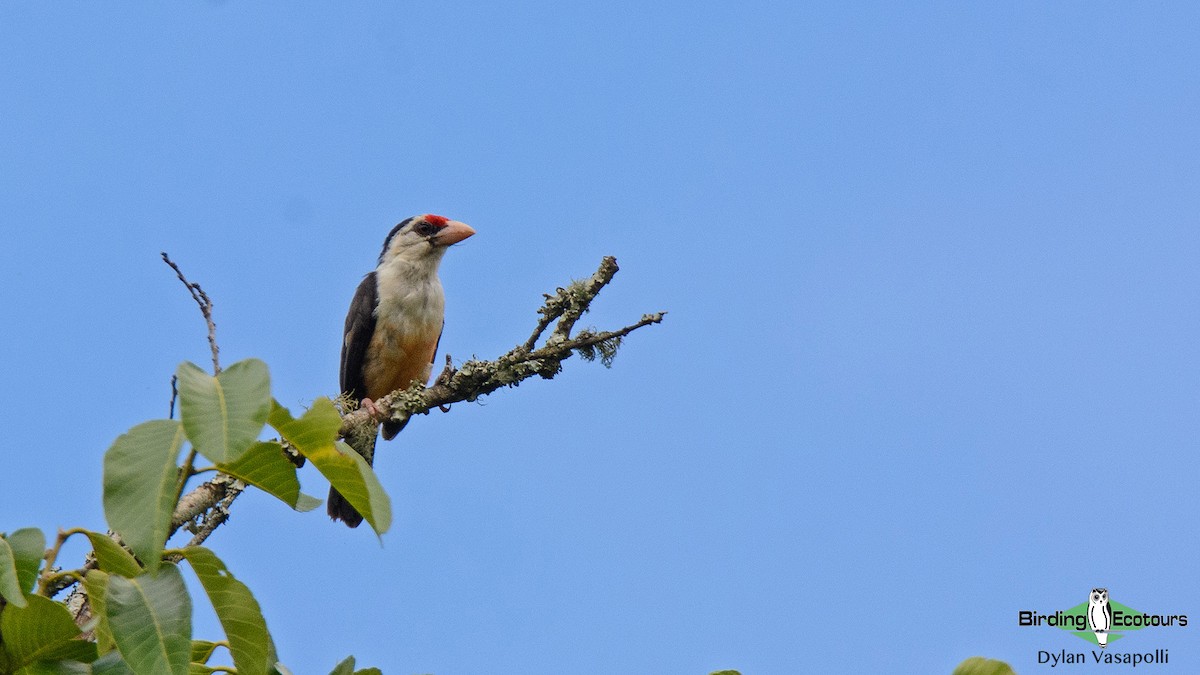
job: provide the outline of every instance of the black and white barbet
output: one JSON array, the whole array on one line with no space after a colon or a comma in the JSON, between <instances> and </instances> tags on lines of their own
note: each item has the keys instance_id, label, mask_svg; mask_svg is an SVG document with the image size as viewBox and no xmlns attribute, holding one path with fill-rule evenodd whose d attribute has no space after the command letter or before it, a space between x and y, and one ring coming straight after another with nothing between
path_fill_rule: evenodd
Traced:
<instances>
[{"instance_id":1,"label":"black and white barbet","mask_svg":"<svg viewBox=\"0 0 1200 675\"><path fill-rule=\"evenodd\" d=\"M433 214L410 217L396 225L387 235L375 270L367 274L358 287L346 316L340 368L340 386L342 393L373 413L378 414L374 401L396 390L409 388L414 382L428 384L444 324L445 295L438 274L440 263L449 247L473 235L475 230L464 223ZM327 507L331 518L345 522L349 527L358 527L363 517L331 486ZM353 440L349 443L369 463L373 463L375 437ZM405 423L385 422L381 425L383 439L389 440L395 437Z\"/></svg>"}]
</instances>

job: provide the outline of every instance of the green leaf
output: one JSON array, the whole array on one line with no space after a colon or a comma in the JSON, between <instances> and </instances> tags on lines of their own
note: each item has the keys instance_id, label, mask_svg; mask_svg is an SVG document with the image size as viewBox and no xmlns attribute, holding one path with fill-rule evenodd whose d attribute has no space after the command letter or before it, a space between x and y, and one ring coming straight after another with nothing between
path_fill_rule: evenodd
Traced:
<instances>
[{"instance_id":1,"label":"green leaf","mask_svg":"<svg viewBox=\"0 0 1200 675\"><path fill-rule=\"evenodd\" d=\"M964 661L955 668L952 675L1016 675L1014 670L1007 664L1001 661L988 659L979 656L969 658Z\"/></svg>"},{"instance_id":2,"label":"green leaf","mask_svg":"<svg viewBox=\"0 0 1200 675\"><path fill-rule=\"evenodd\" d=\"M383 675L381 670L373 667L355 670L356 661L354 656L350 656L336 666L330 675Z\"/></svg>"},{"instance_id":3,"label":"green leaf","mask_svg":"<svg viewBox=\"0 0 1200 675\"><path fill-rule=\"evenodd\" d=\"M232 463L254 444L266 421L271 408L269 372L265 363L257 359L247 359L234 364L214 378L189 361L180 365L177 372L181 419L189 439L199 453L214 463Z\"/></svg>"},{"instance_id":4,"label":"green leaf","mask_svg":"<svg viewBox=\"0 0 1200 675\"><path fill-rule=\"evenodd\" d=\"M157 573L144 573L132 579L116 576L109 576L105 598L105 615L119 651L132 670L139 675L185 675L188 671L188 662L191 644L191 602L181 573L175 565L167 564L160 567Z\"/></svg>"},{"instance_id":5,"label":"green leaf","mask_svg":"<svg viewBox=\"0 0 1200 675\"><path fill-rule=\"evenodd\" d=\"M238 672L243 675L266 675L274 661L271 651L269 634L259 606L248 588L230 574L222 561L205 547L192 546L182 550L183 556L188 560L204 588L225 631L231 654Z\"/></svg>"},{"instance_id":6,"label":"green leaf","mask_svg":"<svg viewBox=\"0 0 1200 675\"><path fill-rule=\"evenodd\" d=\"M295 465L285 457L282 446L276 442L260 442L254 444L233 463L216 465L219 470L258 487L281 500L296 510L301 512L311 510L321 503L320 499L301 493Z\"/></svg>"},{"instance_id":7,"label":"green leaf","mask_svg":"<svg viewBox=\"0 0 1200 675\"><path fill-rule=\"evenodd\" d=\"M16 672L16 675L93 675L93 669L91 665L72 660L73 661L38 662L25 667Z\"/></svg>"},{"instance_id":8,"label":"green leaf","mask_svg":"<svg viewBox=\"0 0 1200 675\"><path fill-rule=\"evenodd\" d=\"M157 569L168 533L177 490L178 471L177 460L185 437L179 422L172 420L156 420L137 425L116 440L106 453L104 461L104 509L110 528L116 532L148 569Z\"/></svg>"},{"instance_id":9,"label":"green leaf","mask_svg":"<svg viewBox=\"0 0 1200 675\"><path fill-rule=\"evenodd\" d=\"M362 457L345 443L338 441L333 445L305 454L313 464L360 514L380 536L390 528L392 518L390 500L375 473Z\"/></svg>"},{"instance_id":10,"label":"green leaf","mask_svg":"<svg viewBox=\"0 0 1200 675\"><path fill-rule=\"evenodd\" d=\"M93 548L99 568L106 572L132 578L141 573L142 569L134 556L127 551L110 536L103 533L88 531L86 533Z\"/></svg>"},{"instance_id":11,"label":"green leaf","mask_svg":"<svg viewBox=\"0 0 1200 675\"><path fill-rule=\"evenodd\" d=\"M97 645L101 652L110 653L115 647L115 642L107 620L106 611L106 594L109 575L101 570L89 570L85 576L84 587L95 623L95 634Z\"/></svg>"},{"instance_id":12,"label":"green leaf","mask_svg":"<svg viewBox=\"0 0 1200 675\"><path fill-rule=\"evenodd\" d=\"M0 596L17 607L25 608L26 604L17 570L15 554L6 538L0 537Z\"/></svg>"},{"instance_id":13,"label":"green leaf","mask_svg":"<svg viewBox=\"0 0 1200 675\"><path fill-rule=\"evenodd\" d=\"M103 655L96 661L92 663L92 671L93 675L134 675L134 672L122 658L118 652L113 651Z\"/></svg>"},{"instance_id":14,"label":"green leaf","mask_svg":"<svg viewBox=\"0 0 1200 675\"><path fill-rule=\"evenodd\" d=\"M353 675L355 663L355 657L349 656L338 664L330 674L331 675Z\"/></svg>"},{"instance_id":15,"label":"green leaf","mask_svg":"<svg viewBox=\"0 0 1200 675\"><path fill-rule=\"evenodd\" d=\"M189 675L209 675L212 673L216 672L215 668L203 664L191 663L189 666Z\"/></svg>"},{"instance_id":16,"label":"green leaf","mask_svg":"<svg viewBox=\"0 0 1200 675\"><path fill-rule=\"evenodd\" d=\"M269 675L290 675L290 672L280 663L276 647L272 637L268 634L268 659L270 666L268 671Z\"/></svg>"},{"instance_id":17,"label":"green leaf","mask_svg":"<svg viewBox=\"0 0 1200 675\"><path fill-rule=\"evenodd\" d=\"M98 658L95 643L77 639L82 634L64 605L39 595L26 596L27 603L25 607L10 605L0 615L0 632L4 637L3 648L11 668L18 669L38 661L71 660L90 662Z\"/></svg>"},{"instance_id":18,"label":"green leaf","mask_svg":"<svg viewBox=\"0 0 1200 675\"><path fill-rule=\"evenodd\" d=\"M709 675L741 675L739 671L733 670L722 670L720 671L715 671Z\"/></svg>"},{"instance_id":19,"label":"green leaf","mask_svg":"<svg viewBox=\"0 0 1200 675\"><path fill-rule=\"evenodd\" d=\"M46 552L46 543L44 534L38 528L24 528L11 533L7 538L15 559L15 564L20 587L26 592L32 592L36 584L40 567Z\"/></svg>"},{"instance_id":20,"label":"green leaf","mask_svg":"<svg viewBox=\"0 0 1200 675\"><path fill-rule=\"evenodd\" d=\"M213 654L218 645L214 642L201 640L193 640L189 659L194 664L206 664Z\"/></svg>"},{"instance_id":21,"label":"green leaf","mask_svg":"<svg viewBox=\"0 0 1200 675\"><path fill-rule=\"evenodd\" d=\"M313 401L312 407L303 414L301 418L295 419L286 408L273 401L269 419L270 424L288 441L303 454L306 449L314 449L326 446L337 440L342 419L330 399L322 397Z\"/></svg>"},{"instance_id":22,"label":"green leaf","mask_svg":"<svg viewBox=\"0 0 1200 675\"><path fill-rule=\"evenodd\" d=\"M367 521L378 535L386 532L391 523L390 501L375 473L362 457L347 445L337 439L341 418L332 402L324 397L314 401L312 407L299 419L293 419L289 411L276 403L272 408L270 423L285 439L311 462Z\"/></svg>"}]
</instances>

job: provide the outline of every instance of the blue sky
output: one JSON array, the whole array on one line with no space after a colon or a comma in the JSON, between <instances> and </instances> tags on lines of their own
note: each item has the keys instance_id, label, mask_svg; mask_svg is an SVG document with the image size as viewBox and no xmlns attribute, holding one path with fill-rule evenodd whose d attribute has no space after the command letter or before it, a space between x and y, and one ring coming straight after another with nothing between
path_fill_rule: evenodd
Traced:
<instances>
[{"instance_id":1,"label":"blue sky","mask_svg":"<svg viewBox=\"0 0 1200 675\"><path fill-rule=\"evenodd\" d=\"M1022 673L1040 672L1036 652L1087 646L1050 629L1018 628L1017 611L1069 609L1097 585L1138 610L1200 616L1195 528L1200 349L1200 121L1200 11L1193 3L722 3L518 2L501 3L5 3L0 13L0 206L7 224L0 262L6 451L0 454L0 528L100 527L100 460L109 443L133 424L166 415L170 375L180 360L206 361L203 321L157 253L166 250L213 296L224 363L255 356L270 364L276 397L295 409L336 390L342 319L354 289L394 222L428 211L470 222L479 234L446 256L447 328L441 347L457 358L497 356L529 335L542 294L615 254L623 269L586 321L609 328L667 309L667 322L632 335L611 370L574 360L554 382L533 382L416 422L380 450L377 465L398 517L383 541L249 494L210 545L257 594L284 661L298 673L324 673L348 653L389 673L705 673L944 672L974 653L1008 660ZM1128 650L1167 647L1178 672L1194 671L1200 652L1194 628L1130 635ZM212 618L198 615L197 633L218 634ZM323 481L307 473L306 491L324 496Z\"/></svg>"}]
</instances>

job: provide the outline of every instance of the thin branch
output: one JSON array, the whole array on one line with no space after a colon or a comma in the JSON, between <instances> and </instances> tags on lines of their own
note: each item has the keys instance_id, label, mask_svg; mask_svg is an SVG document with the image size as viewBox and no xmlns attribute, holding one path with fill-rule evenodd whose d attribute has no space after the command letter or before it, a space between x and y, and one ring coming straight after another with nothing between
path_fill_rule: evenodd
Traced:
<instances>
[{"instance_id":1,"label":"thin branch","mask_svg":"<svg viewBox=\"0 0 1200 675\"><path fill-rule=\"evenodd\" d=\"M67 588L76 585L77 579L58 578L47 584L48 597L53 597ZM88 571L99 568L95 550L89 550L85 557L84 563L77 571L80 577L85 577ZM132 554L132 552L124 543L119 536L109 529L106 534L117 543ZM72 596L80 592L80 588L76 587L72 592Z\"/></svg>"},{"instance_id":2,"label":"thin branch","mask_svg":"<svg viewBox=\"0 0 1200 675\"><path fill-rule=\"evenodd\" d=\"M222 523L228 520L228 507L244 489L244 484L231 477L221 474L185 493L187 481L198 472L193 467L197 452L192 448L188 453L181 471L176 496L176 508L172 518L170 533L172 535L187 524L189 531L196 533L191 543L203 542ZM221 373L212 301L199 284L188 280L178 265L163 251L162 260L171 267L197 303L206 322L214 375ZM177 393L177 382L173 377L171 409L172 417Z\"/></svg>"},{"instance_id":3,"label":"thin branch","mask_svg":"<svg viewBox=\"0 0 1200 675\"><path fill-rule=\"evenodd\" d=\"M521 347L528 351L532 351L547 327L557 318L561 315L562 306L554 302L559 297L546 294L542 294L546 301L546 305L537 311L543 315L539 321L531 335ZM562 294L565 290L560 287L557 292Z\"/></svg>"},{"instance_id":4,"label":"thin branch","mask_svg":"<svg viewBox=\"0 0 1200 675\"><path fill-rule=\"evenodd\" d=\"M593 354L596 349L611 354L604 360L609 361L620 339L639 328L662 322L665 312L644 315L640 321L617 330L600 332L582 330L572 337L571 330L596 296L611 280L619 269L614 258L606 256L593 276L560 289L553 295L545 295L545 304L538 311L541 317L532 335L525 342L492 361L469 360L457 369L448 366L432 387L413 385L410 389L396 391L374 402L385 420L401 422L416 414L426 414L434 408L464 401L473 401L500 388L516 386L522 381L536 375L549 380L561 371L562 363L574 353ZM357 410L344 415L341 432L344 437L361 425L371 423L369 411ZM556 318L559 323L541 348L534 348L543 333Z\"/></svg>"},{"instance_id":5,"label":"thin branch","mask_svg":"<svg viewBox=\"0 0 1200 675\"><path fill-rule=\"evenodd\" d=\"M240 482L226 474L219 474L213 478L198 485L180 498L173 513L169 530L170 536L190 523L205 520L210 512L226 499L232 493L236 496L241 490L233 490L234 484Z\"/></svg>"},{"instance_id":6,"label":"thin branch","mask_svg":"<svg viewBox=\"0 0 1200 675\"><path fill-rule=\"evenodd\" d=\"M55 588L60 585L67 585L83 583L87 570L81 568L79 569L59 572L52 575L46 580L46 586L48 590Z\"/></svg>"},{"instance_id":7,"label":"thin branch","mask_svg":"<svg viewBox=\"0 0 1200 675\"><path fill-rule=\"evenodd\" d=\"M174 503L178 504L183 495L187 482L196 472L193 467L197 455L197 451L193 445L189 450L186 456L185 461L179 471L177 486Z\"/></svg>"},{"instance_id":8,"label":"thin branch","mask_svg":"<svg viewBox=\"0 0 1200 675\"><path fill-rule=\"evenodd\" d=\"M189 291L202 312L208 328L208 340L211 352L214 376L221 371L218 358L219 350L216 339L216 329L212 314L213 303L198 283L191 282L186 278L177 264L171 260L166 252L161 252L162 259L175 271L177 276Z\"/></svg>"},{"instance_id":9,"label":"thin branch","mask_svg":"<svg viewBox=\"0 0 1200 675\"><path fill-rule=\"evenodd\" d=\"M209 511L196 521L196 528L189 528L194 534L186 546L196 546L202 543L220 526L230 519L230 508L233 502L245 489L245 483L235 479L228 488L225 496Z\"/></svg>"},{"instance_id":10,"label":"thin branch","mask_svg":"<svg viewBox=\"0 0 1200 675\"><path fill-rule=\"evenodd\" d=\"M51 598L55 591L55 584L58 580L55 565L62 546L69 537L75 534L85 534L86 530L82 528L73 528L66 530L59 530L54 545L45 552L44 558L45 564L38 585L38 593Z\"/></svg>"}]
</instances>

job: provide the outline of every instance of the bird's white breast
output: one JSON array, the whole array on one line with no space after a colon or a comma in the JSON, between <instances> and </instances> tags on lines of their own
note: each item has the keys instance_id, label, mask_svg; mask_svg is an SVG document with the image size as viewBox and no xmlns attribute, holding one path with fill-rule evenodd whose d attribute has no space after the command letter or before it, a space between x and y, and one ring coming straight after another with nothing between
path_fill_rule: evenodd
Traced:
<instances>
[{"instance_id":1,"label":"bird's white breast","mask_svg":"<svg viewBox=\"0 0 1200 675\"><path fill-rule=\"evenodd\" d=\"M382 265L377 270L377 285L378 303L375 311L376 325L368 354L372 355L363 366L368 397L377 398L397 389L409 387L414 380L426 384L431 374L432 364L444 317L444 292L435 271L408 264Z\"/></svg>"}]
</instances>

